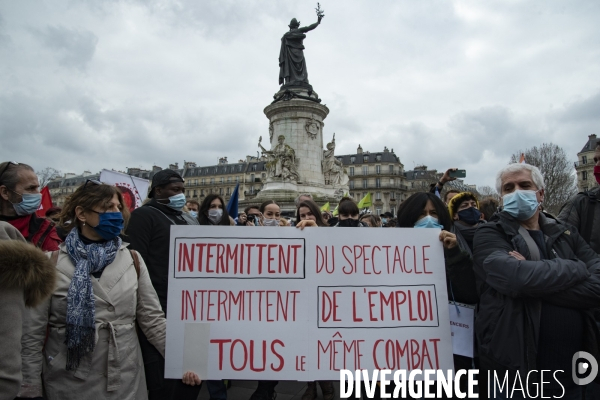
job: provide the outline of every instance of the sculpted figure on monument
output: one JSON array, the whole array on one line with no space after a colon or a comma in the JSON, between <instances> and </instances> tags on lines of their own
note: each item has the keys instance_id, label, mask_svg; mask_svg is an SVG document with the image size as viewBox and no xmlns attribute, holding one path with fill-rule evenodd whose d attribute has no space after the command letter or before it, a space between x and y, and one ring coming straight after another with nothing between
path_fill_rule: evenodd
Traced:
<instances>
[{"instance_id":1,"label":"sculpted figure on monument","mask_svg":"<svg viewBox=\"0 0 600 400\"><path fill-rule=\"evenodd\" d=\"M346 185L349 180L348 176L344 170L343 163L336 158L334 154L335 150L335 133L334 133L332 141L326 145L327 149L323 151L323 162L322 160L323 173L325 177L326 183L334 185Z\"/></svg>"},{"instance_id":2,"label":"sculpted figure on monument","mask_svg":"<svg viewBox=\"0 0 600 400\"><path fill-rule=\"evenodd\" d=\"M281 40L281 46L279 58L280 73L279 74L279 85L283 84L291 86L301 86L308 87L311 92L312 88L309 84L305 59L303 51L304 50L303 41L306 37L305 33L314 29L319 25L324 15L318 5L317 12L318 21L306 27L300 27L300 22L293 18L289 25L290 30L284 34Z\"/></svg>"},{"instance_id":3,"label":"sculpted figure on monument","mask_svg":"<svg viewBox=\"0 0 600 400\"><path fill-rule=\"evenodd\" d=\"M278 143L272 150L267 150L261 145L262 137L259 138L259 144L258 144L262 151L262 153L268 157L268 161L266 165L268 170L269 177L281 178L283 180L299 181L299 176L296 165L295 152L290 146L284 143L285 139L285 136L279 134Z\"/></svg>"}]
</instances>

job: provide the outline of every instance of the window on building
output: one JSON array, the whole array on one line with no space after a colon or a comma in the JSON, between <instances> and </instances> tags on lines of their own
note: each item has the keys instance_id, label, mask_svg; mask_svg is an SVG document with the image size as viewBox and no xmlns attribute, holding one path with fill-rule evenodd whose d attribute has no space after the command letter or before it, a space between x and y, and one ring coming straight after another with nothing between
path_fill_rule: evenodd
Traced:
<instances>
[{"instance_id":1,"label":"window on building","mask_svg":"<svg viewBox=\"0 0 600 400\"><path fill-rule=\"evenodd\" d=\"M585 165L586 163L587 165L587 157L588 156L584 155L583 154L581 163Z\"/></svg>"},{"instance_id":2,"label":"window on building","mask_svg":"<svg viewBox=\"0 0 600 400\"><path fill-rule=\"evenodd\" d=\"M350 162L353 163L355 162L355 156L351 156L350 158Z\"/></svg>"},{"instance_id":3,"label":"window on building","mask_svg":"<svg viewBox=\"0 0 600 400\"><path fill-rule=\"evenodd\" d=\"M363 158L363 162L369 162L369 157L368 155L364 155Z\"/></svg>"},{"instance_id":4,"label":"window on building","mask_svg":"<svg viewBox=\"0 0 600 400\"><path fill-rule=\"evenodd\" d=\"M382 157L382 156L381 154L377 154L376 157L376 161L381 161Z\"/></svg>"},{"instance_id":5,"label":"window on building","mask_svg":"<svg viewBox=\"0 0 600 400\"><path fill-rule=\"evenodd\" d=\"M354 167L350 167L349 170L349 174L350 176L354 176Z\"/></svg>"},{"instance_id":6,"label":"window on building","mask_svg":"<svg viewBox=\"0 0 600 400\"><path fill-rule=\"evenodd\" d=\"M585 181L588 179L588 172L586 171L582 171L582 180Z\"/></svg>"},{"instance_id":7,"label":"window on building","mask_svg":"<svg viewBox=\"0 0 600 400\"><path fill-rule=\"evenodd\" d=\"M223 188L219 188L219 195L223 195Z\"/></svg>"},{"instance_id":8,"label":"window on building","mask_svg":"<svg viewBox=\"0 0 600 400\"><path fill-rule=\"evenodd\" d=\"M367 179L363 179L363 188L368 188L368 181Z\"/></svg>"},{"instance_id":9,"label":"window on building","mask_svg":"<svg viewBox=\"0 0 600 400\"><path fill-rule=\"evenodd\" d=\"M241 172L243 167L243 165L241 164L239 165L238 166L238 171Z\"/></svg>"},{"instance_id":10,"label":"window on building","mask_svg":"<svg viewBox=\"0 0 600 400\"><path fill-rule=\"evenodd\" d=\"M254 186L251 186L250 189L250 194L254 194L255 190Z\"/></svg>"},{"instance_id":11,"label":"window on building","mask_svg":"<svg viewBox=\"0 0 600 400\"><path fill-rule=\"evenodd\" d=\"M350 189L354 189L355 185L354 187L354 182L352 179L349 183L349 187Z\"/></svg>"},{"instance_id":12,"label":"window on building","mask_svg":"<svg viewBox=\"0 0 600 400\"><path fill-rule=\"evenodd\" d=\"M376 178L376 187L379 188L381 187L381 180L380 178Z\"/></svg>"},{"instance_id":13,"label":"window on building","mask_svg":"<svg viewBox=\"0 0 600 400\"><path fill-rule=\"evenodd\" d=\"M226 195L230 195L230 189L228 186L226 190Z\"/></svg>"},{"instance_id":14,"label":"window on building","mask_svg":"<svg viewBox=\"0 0 600 400\"><path fill-rule=\"evenodd\" d=\"M381 215L382 213L382 209L380 208L376 208L375 213L375 215Z\"/></svg>"},{"instance_id":15,"label":"window on building","mask_svg":"<svg viewBox=\"0 0 600 400\"><path fill-rule=\"evenodd\" d=\"M227 183L231 183L232 179L230 175L227 179Z\"/></svg>"},{"instance_id":16,"label":"window on building","mask_svg":"<svg viewBox=\"0 0 600 400\"><path fill-rule=\"evenodd\" d=\"M394 182L394 178L390 178L390 185L393 186L394 186L395 180Z\"/></svg>"},{"instance_id":17,"label":"window on building","mask_svg":"<svg viewBox=\"0 0 600 400\"><path fill-rule=\"evenodd\" d=\"M376 174L381 174L381 165L376 165Z\"/></svg>"},{"instance_id":18,"label":"window on building","mask_svg":"<svg viewBox=\"0 0 600 400\"><path fill-rule=\"evenodd\" d=\"M204 189L201 189L200 191L200 195L203 196L204 196Z\"/></svg>"},{"instance_id":19,"label":"window on building","mask_svg":"<svg viewBox=\"0 0 600 400\"><path fill-rule=\"evenodd\" d=\"M362 167L363 175L368 175L368 166L364 166Z\"/></svg>"},{"instance_id":20,"label":"window on building","mask_svg":"<svg viewBox=\"0 0 600 400\"><path fill-rule=\"evenodd\" d=\"M224 179L222 176L220 179L220 183L223 184L224 183Z\"/></svg>"},{"instance_id":21,"label":"window on building","mask_svg":"<svg viewBox=\"0 0 600 400\"><path fill-rule=\"evenodd\" d=\"M390 192L390 199L395 199L396 197L396 196L395 192L391 191L393 192Z\"/></svg>"},{"instance_id":22,"label":"window on building","mask_svg":"<svg viewBox=\"0 0 600 400\"><path fill-rule=\"evenodd\" d=\"M394 173L394 166L390 164L389 167L389 173L392 174Z\"/></svg>"},{"instance_id":23,"label":"window on building","mask_svg":"<svg viewBox=\"0 0 600 400\"><path fill-rule=\"evenodd\" d=\"M213 178L211 178L210 181L211 184L214 184L215 183L215 179Z\"/></svg>"},{"instance_id":24,"label":"window on building","mask_svg":"<svg viewBox=\"0 0 600 400\"><path fill-rule=\"evenodd\" d=\"M204 185L205 183L205 178L202 178L201 180L201 184Z\"/></svg>"},{"instance_id":25,"label":"window on building","mask_svg":"<svg viewBox=\"0 0 600 400\"><path fill-rule=\"evenodd\" d=\"M257 163L254 163L252 166L252 171L256 171L257 169Z\"/></svg>"},{"instance_id":26,"label":"window on building","mask_svg":"<svg viewBox=\"0 0 600 400\"><path fill-rule=\"evenodd\" d=\"M236 176L235 180L237 184L238 182L239 184L239 176Z\"/></svg>"},{"instance_id":27,"label":"window on building","mask_svg":"<svg viewBox=\"0 0 600 400\"><path fill-rule=\"evenodd\" d=\"M253 174L250 175L250 180L251 182L255 182L255 175Z\"/></svg>"},{"instance_id":28,"label":"window on building","mask_svg":"<svg viewBox=\"0 0 600 400\"><path fill-rule=\"evenodd\" d=\"M376 200L381 200L381 192L376 192Z\"/></svg>"}]
</instances>

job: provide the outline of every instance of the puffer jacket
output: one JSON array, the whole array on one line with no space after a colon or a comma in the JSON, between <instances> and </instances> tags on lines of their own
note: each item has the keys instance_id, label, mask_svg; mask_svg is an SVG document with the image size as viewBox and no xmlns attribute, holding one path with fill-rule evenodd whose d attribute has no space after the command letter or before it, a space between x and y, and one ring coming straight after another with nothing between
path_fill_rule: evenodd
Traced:
<instances>
[{"instance_id":1,"label":"puffer jacket","mask_svg":"<svg viewBox=\"0 0 600 400\"><path fill-rule=\"evenodd\" d=\"M600 304L600 259L577 232L541 213L539 222L546 239L546 249L550 259L533 261L525 239L519 232L520 224L506 212L500 212L495 215L494 219L477 230L474 240L474 265L480 296L480 303L475 325L480 357L486 359L491 369L497 370L519 371L522 375L536 368L537 352L542 302L581 310L584 322L583 350L598 358L600 333L590 310ZM507 254L514 250L523 255L527 260L521 261Z\"/></svg>"},{"instance_id":2,"label":"puffer jacket","mask_svg":"<svg viewBox=\"0 0 600 400\"><path fill-rule=\"evenodd\" d=\"M0 400L13 400L17 395L22 381L21 366L21 342L23 318L26 313L26 307L32 307L37 305L47 298L53 291L56 279L56 271L52 263L42 251L27 243L17 229L5 222L0 222L0 371Z\"/></svg>"},{"instance_id":3,"label":"puffer jacket","mask_svg":"<svg viewBox=\"0 0 600 400\"><path fill-rule=\"evenodd\" d=\"M600 187L578 194L567 202L562 208L557 218L564 224L571 225L577 229L581 235L589 244L596 253L600 254Z\"/></svg>"}]
</instances>

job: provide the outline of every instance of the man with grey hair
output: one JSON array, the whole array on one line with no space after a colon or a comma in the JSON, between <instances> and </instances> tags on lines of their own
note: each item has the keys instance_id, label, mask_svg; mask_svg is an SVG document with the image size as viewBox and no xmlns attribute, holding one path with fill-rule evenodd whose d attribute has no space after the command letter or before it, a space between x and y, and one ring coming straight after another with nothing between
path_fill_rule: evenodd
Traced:
<instances>
[{"instance_id":1,"label":"man with grey hair","mask_svg":"<svg viewBox=\"0 0 600 400\"><path fill-rule=\"evenodd\" d=\"M578 351L585 351L599 359L598 342L600 335L591 310L600 304L600 258L585 242L578 233L542 212L539 207L544 200L544 180L538 168L527 164L509 164L497 174L497 190L502 196L502 210L494 215L490 222L481 226L474 236L474 265L480 297L480 302L475 327L482 370L490 371L490 398L536 398L541 389L544 396L568 399L582 399L582 389L574 381L572 358ZM544 377L542 370L549 370Z\"/></svg>"}]
</instances>

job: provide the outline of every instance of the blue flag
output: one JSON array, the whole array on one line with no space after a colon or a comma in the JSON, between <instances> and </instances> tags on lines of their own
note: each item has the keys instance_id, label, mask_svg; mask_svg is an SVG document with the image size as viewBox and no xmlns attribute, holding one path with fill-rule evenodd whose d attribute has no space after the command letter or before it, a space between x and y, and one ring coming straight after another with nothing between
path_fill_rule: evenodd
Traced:
<instances>
[{"instance_id":1,"label":"blue flag","mask_svg":"<svg viewBox=\"0 0 600 400\"><path fill-rule=\"evenodd\" d=\"M234 219L238 218L238 211L239 187L239 183L238 183L235 188L231 196L227 206L227 211L230 217Z\"/></svg>"}]
</instances>

